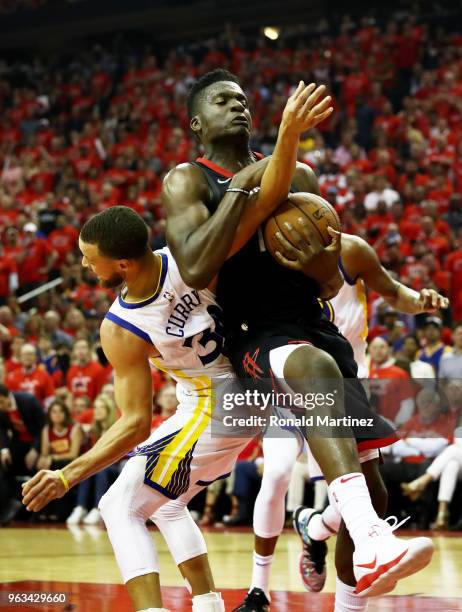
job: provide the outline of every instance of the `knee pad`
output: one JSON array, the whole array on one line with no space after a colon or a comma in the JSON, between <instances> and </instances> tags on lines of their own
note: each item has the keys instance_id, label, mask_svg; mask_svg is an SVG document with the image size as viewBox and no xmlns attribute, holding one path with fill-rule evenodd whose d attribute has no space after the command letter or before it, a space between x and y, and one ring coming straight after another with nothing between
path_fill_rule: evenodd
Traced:
<instances>
[{"instance_id":1,"label":"knee pad","mask_svg":"<svg viewBox=\"0 0 462 612\"><path fill-rule=\"evenodd\" d=\"M223 599L221 598L221 594L216 592L212 592L210 593L204 594L193 597L192 604L192 612L225 612L225 608Z\"/></svg>"},{"instance_id":2,"label":"knee pad","mask_svg":"<svg viewBox=\"0 0 462 612\"><path fill-rule=\"evenodd\" d=\"M189 511L184 504L176 500L167 503L163 507L159 509L151 516L151 520L155 523L165 540L175 562L178 565L196 557L207 553L207 547L202 533L197 525L192 518Z\"/></svg>"}]
</instances>

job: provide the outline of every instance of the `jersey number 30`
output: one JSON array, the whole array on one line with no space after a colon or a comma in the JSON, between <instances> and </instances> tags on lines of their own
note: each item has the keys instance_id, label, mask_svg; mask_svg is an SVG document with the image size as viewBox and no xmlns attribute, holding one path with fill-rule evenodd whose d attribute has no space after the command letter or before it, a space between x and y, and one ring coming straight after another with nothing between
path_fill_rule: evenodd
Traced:
<instances>
[{"instance_id":1,"label":"jersey number 30","mask_svg":"<svg viewBox=\"0 0 462 612\"><path fill-rule=\"evenodd\" d=\"M206 310L215 322L214 329L209 328L195 335L188 338L184 341L183 346L190 348L194 348L199 358L204 366L209 364L219 357L222 351L224 337L224 332L223 325L221 321L221 309L214 305L209 305ZM214 343L212 350L204 355L199 354L198 345L206 349L210 343Z\"/></svg>"}]
</instances>

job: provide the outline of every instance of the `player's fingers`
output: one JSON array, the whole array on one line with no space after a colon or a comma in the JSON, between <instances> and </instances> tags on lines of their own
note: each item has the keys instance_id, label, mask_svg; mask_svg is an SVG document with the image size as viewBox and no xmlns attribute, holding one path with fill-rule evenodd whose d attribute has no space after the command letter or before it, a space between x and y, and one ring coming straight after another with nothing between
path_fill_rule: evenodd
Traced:
<instances>
[{"instance_id":1,"label":"player's fingers","mask_svg":"<svg viewBox=\"0 0 462 612\"><path fill-rule=\"evenodd\" d=\"M441 300L440 305L439 307L443 309L447 309L449 306L449 299L445 297L441 296L440 295Z\"/></svg>"},{"instance_id":2,"label":"player's fingers","mask_svg":"<svg viewBox=\"0 0 462 612\"><path fill-rule=\"evenodd\" d=\"M291 260L282 255L282 253L276 250L275 255L278 261L284 266L293 270L301 270L301 263L297 260Z\"/></svg>"},{"instance_id":3,"label":"player's fingers","mask_svg":"<svg viewBox=\"0 0 462 612\"><path fill-rule=\"evenodd\" d=\"M306 220L303 216L297 217L297 223L300 231L306 243L313 246L313 247L317 248L318 244L320 245L319 239Z\"/></svg>"},{"instance_id":4,"label":"player's fingers","mask_svg":"<svg viewBox=\"0 0 462 612\"><path fill-rule=\"evenodd\" d=\"M341 233L330 226L329 227L328 225L327 230L329 234L332 238L332 240L331 244L327 247L330 251L339 252L341 249Z\"/></svg>"},{"instance_id":5,"label":"player's fingers","mask_svg":"<svg viewBox=\"0 0 462 612\"><path fill-rule=\"evenodd\" d=\"M327 96L312 109L312 114L315 116L323 112L329 105L332 99L331 96Z\"/></svg>"},{"instance_id":6,"label":"player's fingers","mask_svg":"<svg viewBox=\"0 0 462 612\"><path fill-rule=\"evenodd\" d=\"M304 81L300 81L298 84L297 88L295 90L291 95L289 98L290 99L296 99L301 92L305 88Z\"/></svg>"},{"instance_id":7,"label":"player's fingers","mask_svg":"<svg viewBox=\"0 0 462 612\"><path fill-rule=\"evenodd\" d=\"M286 229L290 234L290 242L297 248L302 251L304 251L308 245L307 241L304 236L303 236L293 227L291 223L285 221L284 225ZM300 218L296 221L300 222Z\"/></svg>"},{"instance_id":8,"label":"player's fingers","mask_svg":"<svg viewBox=\"0 0 462 612\"><path fill-rule=\"evenodd\" d=\"M298 95L298 101L303 105L309 97L311 93L315 90L316 86L315 83L310 83L310 84L303 88L303 89Z\"/></svg>"},{"instance_id":9,"label":"player's fingers","mask_svg":"<svg viewBox=\"0 0 462 612\"><path fill-rule=\"evenodd\" d=\"M35 474L32 478L22 485L22 491L23 495L33 488L36 484L40 482L43 476L43 471L41 470Z\"/></svg>"},{"instance_id":10,"label":"player's fingers","mask_svg":"<svg viewBox=\"0 0 462 612\"><path fill-rule=\"evenodd\" d=\"M320 123L330 116L334 110L334 108L333 107L329 107L323 112L312 117L312 122L316 125Z\"/></svg>"},{"instance_id":11,"label":"player's fingers","mask_svg":"<svg viewBox=\"0 0 462 612\"><path fill-rule=\"evenodd\" d=\"M29 502L33 500L36 496L41 494L45 489L47 485L47 481L42 480L36 484L31 488L24 494L23 490L23 504L27 506Z\"/></svg>"},{"instance_id":12,"label":"player's fingers","mask_svg":"<svg viewBox=\"0 0 462 612\"><path fill-rule=\"evenodd\" d=\"M281 233L283 232L276 232L275 236L276 238L279 242L281 246L281 250L285 253L289 255L294 255L292 256L297 257L298 253L297 249L294 247L292 243L288 241L286 237Z\"/></svg>"},{"instance_id":13,"label":"player's fingers","mask_svg":"<svg viewBox=\"0 0 462 612\"><path fill-rule=\"evenodd\" d=\"M422 289L420 293L419 300L421 301L422 307L423 309L427 309L431 307L431 303L429 290L425 289Z\"/></svg>"},{"instance_id":14,"label":"player's fingers","mask_svg":"<svg viewBox=\"0 0 462 612\"><path fill-rule=\"evenodd\" d=\"M32 500L27 504L25 504L28 511L36 512L39 511L49 503L53 497L51 490L44 490L44 491L35 496L33 500Z\"/></svg>"},{"instance_id":15,"label":"player's fingers","mask_svg":"<svg viewBox=\"0 0 462 612\"><path fill-rule=\"evenodd\" d=\"M315 89L308 98L305 103L304 106L303 110L305 111L309 108L313 108L313 107L324 92L325 92L326 88L324 85L321 85Z\"/></svg>"}]
</instances>

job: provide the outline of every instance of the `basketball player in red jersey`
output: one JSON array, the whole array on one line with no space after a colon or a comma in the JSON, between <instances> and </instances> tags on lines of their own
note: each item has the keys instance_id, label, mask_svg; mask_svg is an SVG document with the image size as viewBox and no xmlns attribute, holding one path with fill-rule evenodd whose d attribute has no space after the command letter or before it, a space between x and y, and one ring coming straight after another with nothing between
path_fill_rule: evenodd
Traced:
<instances>
[{"instance_id":1,"label":"basketball player in red jersey","mask_svg":"<svg viewBox=\"0 0 462 612\"><path fill-rule=\"evenodd\" d=\"M167 239L186 284L199 288L208 287L218 274L217 299L223 309L229 355L236 371L242 378L279 379L279 387L305 395L312 392L315 383L325 394L337 389L342 395L342 378L352 378L345 392L346 414L372 416L364 391L356 377L357 369L350 345L322 315L317 298L326 287L335 295L341 283L338 267L339 243L325 249L300 219L298 231L289 225L287 229L297 252L296 270L289 270L279 265L266 251L257 228L287 195L293 179L297 191L319 192L315 175L306 165L295 166L299 134L287 132L279 147L280 191L265 200L247 197L258 184L251 169L256 157L249 148L251 118L246 97L235 77L226 71L218 70L203 76L193 85L188 100L191 128L204 147L205 155L192 164L182 164L171 171L164 180L162 196L167 210ZM344 539L351 537L355 549L353 560L357 592L363 596L383 594L393 589L397 581L417 571L429 563L434 547L426 537L403 542L394 537L389 524L377 515L358 461L357 450L352 437L325 438L321 436L309 438L310 447L329 484L329 492L349 531L336 541L339 548L352 549ZM395 440L393 430L381 419L373 417L375 427L370 445L378 448ZM250 593L240 611L267 610L270 606L265 596ZM347 576L351 570L351 556L347 563L338 556L337 570ZM308 101L324 92L308 92ZM279 136L287 130L284 115ZM382 506L383 484L378 489ZM313 118L320 111L314 106Z\"/></svg>"}]
</instances>

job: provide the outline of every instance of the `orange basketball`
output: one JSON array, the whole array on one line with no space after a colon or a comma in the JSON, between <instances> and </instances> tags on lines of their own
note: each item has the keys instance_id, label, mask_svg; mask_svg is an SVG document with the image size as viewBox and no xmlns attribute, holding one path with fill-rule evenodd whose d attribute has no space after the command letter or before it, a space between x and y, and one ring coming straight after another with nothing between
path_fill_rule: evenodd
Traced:
<instances>
[{"instance_id":1,"label":"orange basketball","mask_svg":"<svg viewBox=\"0 0 462 612\"><path fill-rule=\"evenodd\" d=\"M306 220L311 229L315 231L323 245L326 246L331 243L331 237L327 230L329 226L338 231L341 231L341 227L340 220L334 208L324 199L317 195L309 193L296 193L290 195L276 210L273 214L266 222L264 229L264 237L266 248L274 257L276 251L281 251L281 245L275 236L276 232L280 231L289 242L291 242L291 237L284 223L289 222L296 230L299 226L297 221L301 216Z\"/></svg>"}]
</instances>

